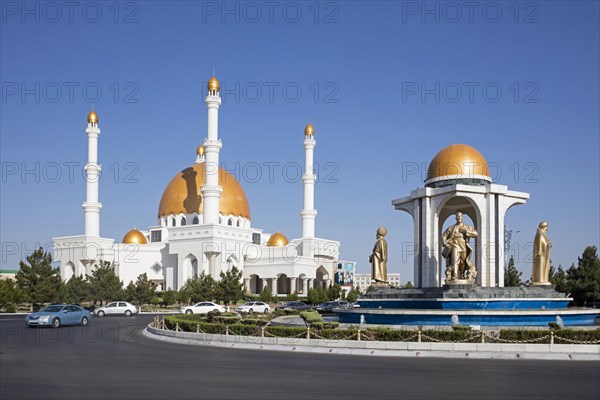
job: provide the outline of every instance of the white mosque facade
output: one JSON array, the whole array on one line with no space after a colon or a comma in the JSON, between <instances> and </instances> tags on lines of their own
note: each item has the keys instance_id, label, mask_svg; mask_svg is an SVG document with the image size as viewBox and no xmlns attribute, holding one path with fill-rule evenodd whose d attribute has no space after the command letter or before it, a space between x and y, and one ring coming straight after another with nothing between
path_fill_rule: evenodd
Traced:
<instances>
[{"instance_id":1,"label":"white mosque facade","mask_svg":"<svg viewBox=\"0 0 600 400\"><path fill-rule=\"evenodd\" d=\"M297 293L305 296L309 288L331 285L340 250L339 241L316 238L315 233L316 212L314 203L316 177L313 166L313 152L316 144L313 125L307 125L304 132L305 172L302 178L304 189L304 206L301 211L302 237L290 241L281 233L268 234L252 226L249 203L242 187L231 174L219 167L219 155L222 145L218 132L218 113L221 103L219 82L214 76L208 83L205 101L208 111L208 124L207 137L197 151L196 162L176 174L166 188L159 203L158 224L143 230L131 229L120 242L100 236L100 224L99 179L101 168L98 162L98 141L100 132L98 115L93 111L89 114L86 132L88 139L88 161L84 169L87 175L86 200L83 204L85 225L84 235L54 237L54 259L59 263L62 280L90 274L99 260L109 261L125 286L143 273L161 289L180 289L186 281L204 272L218 280L221 273L235 266L243 272L245 290L252 294L261 293L266 286L275 294Z\"/></svg>"}]
</instances>

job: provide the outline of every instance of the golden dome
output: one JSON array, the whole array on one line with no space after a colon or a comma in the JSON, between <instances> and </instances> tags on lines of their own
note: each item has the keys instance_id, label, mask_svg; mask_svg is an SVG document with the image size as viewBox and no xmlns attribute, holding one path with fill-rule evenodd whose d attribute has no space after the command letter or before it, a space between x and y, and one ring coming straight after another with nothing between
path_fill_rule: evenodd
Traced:
<instances>
[{"instance_id":1,"label":"golden dome","mask_svg":"<svg viewBox=\"0 0 600 400\"><path fill-rule=\"evenodd\" d=\"M177 214L181 213L190 214L195 212L199 213L203 213L203 206L201 188L205 183L205 167L206 163L199 163L186 168L178 173L169 183L163 193L160 203L158 213L159 218L166 215ZM223 190L220 199L220 213L223 215L230 215L241 216L250 220L250 213L248 201L244 191L242 187L231 174L224 169L219 168L219 182Z\"/></svg>"},{"instance_id":2,"label":"golden dome","mask_svg":"<svg viewBox=\"0 0 600 400\"><path fill-rule=\"evenodd\" d=\"M87 119L88 123L95 123L97 124L99 120L98 116L94 110L93 110L88 114Z\"/></svg>"},{"instance_id":3,"label":"golden dome","mask_svg":"<svg viewBox=\"0 0 600 400\"><path fill-rule=\"evenodd\" d=\"M314 129L313 125L309 123L310 124L307 124L304 131L305 135L312 136L314 135Z\"/></svg>"},{"instance_id":4,"label":"golden dome","mask_svg":"<svg viewBox=\"0 0 600 400\"><path fill-rule=\"evenodd\" d=\"M133 228L133 229L126 233L122 239L122 243L127 244L147 244L147 240L144 234L135 228Z\"/></svg>"},{"instance_id":5,"label":"golden dome","mask_svg":"<svg viewBox=\"0 0 600 400\"><path fill-rule=\"evenodd\" d=\"M214 92L212 91L218 92L220 89L220 84L218 80L214 75L213 78L212 76L208 82L207 87L207 88L209 92Z\"/></svg>"},{"instance_id":6,"label":"golden dome","mask_svg":"<svg viewBox=\"0 0 600 400\"><path fill-rule=\"evenodd\" d=\"M197 155L200 156L205 154L205 149L203 145L199 145L201 146L198 146L197 151Z\"/></svg>"},{"instance_id":7,"label":"golden dome","mask_svg":"<svg viewBox=\"0 0 600 400\"><path fill-rule=\"evenodd\" d=\"M286 236L279 232L276 232L270 237L266 245L266 246L275 247L281 247L286 246L289 242Z\"/></svg>"},{"instance_id":8,"label":"golden dome","mask_svg":"<svg viewBox=\"0 0 600 400\"><path fill-rule=\"evenodd\" d=\"M490 178L488 163L482 154L474 148L465 144L453 144L443 149L434 157L429 165L426 181L429 180L446 176L462 175L466 177L471 177L475 175L483 176Z\"/></svg>"}]
</instances>

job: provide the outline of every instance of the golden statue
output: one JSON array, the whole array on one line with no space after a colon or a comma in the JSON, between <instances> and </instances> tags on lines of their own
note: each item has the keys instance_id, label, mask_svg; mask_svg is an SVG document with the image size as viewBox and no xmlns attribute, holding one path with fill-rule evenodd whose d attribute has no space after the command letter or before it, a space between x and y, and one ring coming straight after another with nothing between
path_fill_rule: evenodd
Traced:
<instances>
[{"instance_id":1,"label":"golden statue","mask_svg":"<svg viewBox=\"0 0 600 400\"><path fill-rule=\"evenodd\" d=\"M387 229L384 227L379 227L377 230L376 242L374 246L372 255L369 256L369 261L372 265L372 279L376 281L377 284L387 284L387 243L384 237L387 233Z\"/></svg>"},{"instance_id":2,"label":"golden statue","mask_svg":"<svg viewBox=\"0 0 600 400\"><path fill-rule=\"evenodd\" d=\"M539 224L534 241L532 272L532 283L540 285L550 285L549 274L550 276L550 253L551 243L548 237L547 237L548 223L544 221Z\"/></svg>"},{"instance_id":3,"label":"golden statue","mask_svg":"<svg viewBox=\"0 0 600 400\"><path fill-rule=\"evenodd\" d=\"M473 251L469 244L470 237L477 237L478 233L475 228L463 223L463 214L460 212L456 212L456 224L448 228L442 235L443 247L442 255L446 260L446 283L458 280L466 280L472 284L477 274L475 266L470 259Z\"/></svg>"}]
</instances>

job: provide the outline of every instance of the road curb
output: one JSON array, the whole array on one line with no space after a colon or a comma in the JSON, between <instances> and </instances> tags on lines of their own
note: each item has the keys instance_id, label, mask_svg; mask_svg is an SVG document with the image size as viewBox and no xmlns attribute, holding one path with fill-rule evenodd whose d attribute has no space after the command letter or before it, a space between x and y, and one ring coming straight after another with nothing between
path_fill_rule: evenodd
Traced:
<instances>
[{"instance_id":1,"label":"road curb","mask_svg":"<svg viewBox=\"0 0 600 400\"><path fill-rule=\"evenodd\" d=\"M278 338L267 338L232 335L200 334L191 332L183 332L165 331L148 326L141 333L148 338L176 344L270 351L282 351L298 353L399 357L428 358L483 359L565 360L580 361L600 361L600 345L566 345L514 344L440 343L410 342L362 342L352 341L351 346L347 346L348 342L343 340L335 341L312 340L302 339ZM285 343L279 343L279 339L285 339ZM566 346L574 346L570 352ZM396 346L405 348L388 348Z\"/></svg>"}]
</instances>

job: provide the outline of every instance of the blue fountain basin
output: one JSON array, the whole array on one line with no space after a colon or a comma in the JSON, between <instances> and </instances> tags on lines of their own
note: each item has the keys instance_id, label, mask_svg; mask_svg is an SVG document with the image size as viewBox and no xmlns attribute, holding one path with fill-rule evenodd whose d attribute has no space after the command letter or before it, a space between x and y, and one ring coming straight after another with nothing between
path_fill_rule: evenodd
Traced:
<instances>
[{"instance_id":1,"label":"blue fountain basin","mask_svg":"<svg viewBox=\"0 0 600 400\"><path fill-rule=\"evenodd\" d=\"M361 323L361 316L364 316L364 323L371 324L410 325L422 325L449 326L454 325L453 316L458 317L459 324L468 325L493 326L543 326L547 327L549 322L557 322L557 316L561 318L564 326L590 326L600 323L600 310L590 309L532 310L434 310L412 309L374 309L354 308L352 309L335 309L334 311L339 318L339 322L357 324Z\"/></svg>"},{"instance_id":2,"label":"blue fountain basin","mask_svg":"<svg viewBox=\"0 0 600 400\"><path fill-rule=\"evenodd\" d=\"M417 299L400 298L402 299L359 299L358 304L361 308L374 309L400 309L423 310L545 310L550 310L565 309L572 299L568 298L514 298L510 299L494 298L465 299L459 298Z\"/></svg>"}]
</instances>

